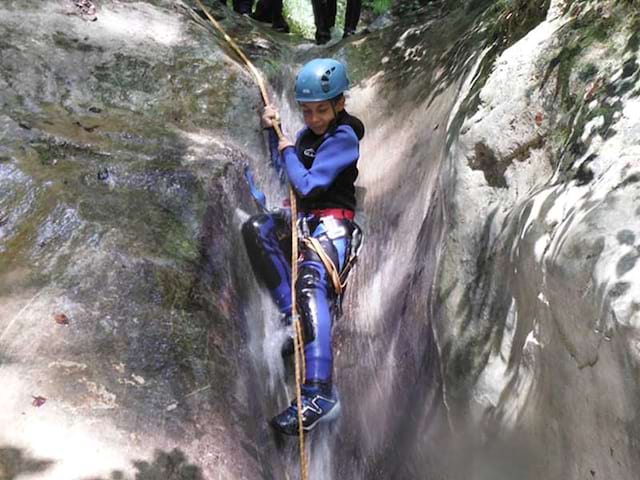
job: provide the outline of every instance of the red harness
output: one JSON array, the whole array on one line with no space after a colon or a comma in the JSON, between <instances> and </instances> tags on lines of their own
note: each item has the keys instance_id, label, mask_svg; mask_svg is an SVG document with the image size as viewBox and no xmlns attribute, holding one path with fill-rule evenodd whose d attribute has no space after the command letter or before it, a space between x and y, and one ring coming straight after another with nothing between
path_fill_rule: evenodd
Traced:
<instances>
[{"instance_id":1,"label":"red harness","mask_svg":"<svg viewBox=\"0 0 640 480\"><path fill-rule=\"evenodd\" d=\"M325 209L313 209L307 212L317 217L325 217L329 216L333 217L337 219L346 219L352 221L354 218L354 211L346 209L334 208L329 208Z\"/></svg>"}]
</instances>

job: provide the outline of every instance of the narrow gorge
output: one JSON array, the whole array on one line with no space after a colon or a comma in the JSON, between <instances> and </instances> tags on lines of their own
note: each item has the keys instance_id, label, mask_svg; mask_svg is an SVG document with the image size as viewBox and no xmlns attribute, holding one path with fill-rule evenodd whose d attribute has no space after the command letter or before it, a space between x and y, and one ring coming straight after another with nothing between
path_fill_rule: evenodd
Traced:
<instances>
[{"instance_id":1,"label":"narrow gorge","mask_svg":"<svg viewBox=\"0 0 640 480\"><path fill-rule=\"evenodd\" d=\"M346 64L352 83L346 105L368 128L360 152L358 187L363 194L356 219L365 230L365 244L344 298L344 313L334 327L335 382L341 393L342 416L335 424L308 434L309 479L633 480L640 467L640 434L634 406L640 404L640 97L640 5L637 0L423 0L392 3L385 13L365 16L358 35L317 47L307 38L309 6L299 0L284 3L298 33L282 35L211 0L206 2L264 76L290 135L303 124L290 89L297 69L313 57L333 57ZM250 74L193 3L186 0L96 0L94 12L72 0L0 1L0 480L239 480L299 478L297 442L275 436L266 421L292 397L292 371L280 358L281 331L276 311L254 279L240 233L240 224L257 211L242 175L249 164L273 208L287 195L269 164L266 137L259 124L260 94Z\"/></svg>"}]
</instances>

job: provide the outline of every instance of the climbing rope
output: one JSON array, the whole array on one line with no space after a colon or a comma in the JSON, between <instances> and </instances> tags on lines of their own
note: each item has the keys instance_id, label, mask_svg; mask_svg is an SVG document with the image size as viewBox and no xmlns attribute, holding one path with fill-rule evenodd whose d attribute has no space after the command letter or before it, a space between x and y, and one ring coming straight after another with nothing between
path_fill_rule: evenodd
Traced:
<instances>
[{"instance_id":1,"label":"climbing rope","mask_svg":"<svg viewBox=\"0 0 640 480\"><path fill-rule=\"evenodd\" d=\"M319 256L328 273L334 287L337 296L340 296L346 286L346 282L342 282L337 267L322 246L317 238L311 237L310 236L303 239L304 243Z\"/></svg>"},{"instance_id":2,"label":"climbing rope","mask_svg":"<svg viewBox=\"0 0 640 480\"><path fill-rule=\"evenodd\" d=\"M297 313L297 309L295 289L298 273L297 263L298 255L297 208L296 196L291 185L289 185L289 195L291 214L292 247L291 266L291 293L292 317L294 328L294 346L297 414L298 414L298 431L300 455L300 462L301 480L308 480L308 472L304 443L304 434L302 414L301 386L305 375L305 366L304 362L302 329ZM270 104L265 82L259 72L236 43L213 17L200 0L195 0L201 9L216 29L220 32L224 39L249 70L260 90L264 106ZM284 137L280 126L277 121L273 123L273 128L279 139Z\"/></svg>"}]
</instances>

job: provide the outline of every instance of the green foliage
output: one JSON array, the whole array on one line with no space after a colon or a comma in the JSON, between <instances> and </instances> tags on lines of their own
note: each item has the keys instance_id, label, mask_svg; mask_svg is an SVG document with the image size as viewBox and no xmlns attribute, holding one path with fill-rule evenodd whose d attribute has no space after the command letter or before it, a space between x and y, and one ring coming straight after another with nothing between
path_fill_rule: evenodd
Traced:
<instances>
[{"instance_id":1,"label":"green foliage","mask_svg":"<svg viewBox=\"0 0 640 480\"><path fill-rule=\"evenodd\" d=\"M362 6L364 9L371 10L375 15L379 15L388 11L391 6L392 0L364 0Z\"/></svg>"},{"instance_id":2,"label":"green foliage","mask_svg":"<svg viewBox=\"0 0 640 480\"><path fill-rule=\"evenodd\" d=\"M314 37L315 28L313 18L313 14L311 4L308 0L286 0L283 5L284 13L290 26L292 32L299 34L306 38L311 39ZM341 23L337 22L338 26Z\"/></svg>"}]
</instances>

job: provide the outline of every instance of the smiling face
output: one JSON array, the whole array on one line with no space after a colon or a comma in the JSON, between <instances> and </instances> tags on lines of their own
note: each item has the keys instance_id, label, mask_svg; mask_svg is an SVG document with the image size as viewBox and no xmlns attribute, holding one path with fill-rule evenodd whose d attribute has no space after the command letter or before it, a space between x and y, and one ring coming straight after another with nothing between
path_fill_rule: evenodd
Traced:
<instances>
[{"instance_id":1,"label":"smiling face","mask_svg":"<svg viewBox=\"0 0 640 480\"><path fill-rule=\"evenodd\" d=\"M341 97L332 107L332 103L330 100L315 102L300 102L300 107L302 111L304 123L307 127L311 129L314 134L321 135L327 131L336 114L344 109L345 98Z\"/></svg>"}]
</instances>

